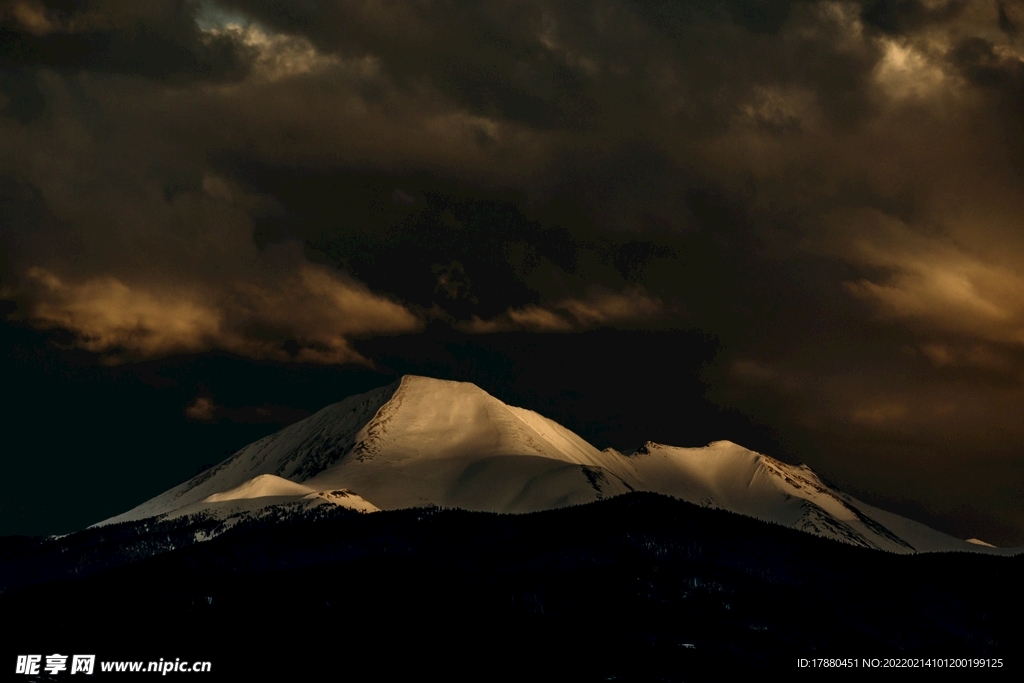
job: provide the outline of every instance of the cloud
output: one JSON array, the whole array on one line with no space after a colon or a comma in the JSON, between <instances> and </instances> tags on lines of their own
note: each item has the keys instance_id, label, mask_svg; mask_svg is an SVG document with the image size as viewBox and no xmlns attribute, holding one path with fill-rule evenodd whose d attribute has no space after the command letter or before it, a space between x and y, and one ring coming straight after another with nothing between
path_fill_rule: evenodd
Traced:
<instances>
[{"instance_id":1,"label":"cloud","mask_svg":"<svg viewBox=\"0 0 1024 683\"><path fill-rule=\"evenodd\" d=\"M913 98L921 100L941 93L947 85L948 76L941 61L931 58L916 46L902 43L896 40L882 39L881 44L885 54L879 62L874 73L876 81L890 97L899 100Z\"/></svg>"},{"instance_id":2,"label":"cloud","mask_svg":"<svg viewBox=\"0 0 1024 683\"><path fill-rule=\"evenodd\" d=\"M460 323L458 327L464 331L472 333L489 333L514 330L523 330L539 332L570 332L602 326L612 326L635 323L651 319L663 312L664 306L660 299L652 297L641 289L635 288L622 292L598 291L585 298L567 298L545 306L533 305L509 309L502 315L484 321L475 315L471 320Z\"/></svg>"},{"instance_id":3,"label":"cloud","mask_svg":"<svg viewBox=\"0 0 1024 683\"><path fill-rule=\"evenodd\" d=\"M26 274L27 285L34 300L28 318L42 327L61 327L77 332L83 347L96 351L124 348L149 356L177 351L193 351L201 348L219 334L222 316L215 308L201 301L195 292L154 292L132 288L112 277L98 278L68 285L51 272L39 267L31 267Z\"/></svg>"},{"instance_id":4,"label":"cloud","mask_svg":"<svg viewBox=\"0 0 1024 683\"><path fill-rule=\"evenodd\" d=\"M265 404L254 406L231 407L216 404L210 396L197 396L186 408L184 413L189 419L205 422L231 422L239 424L289 424L309 416L310 412L305 410L281 405Z\"/></svg>"},{"instance_id":5,"label":"cloud","mask_svg":"<svg viewBox=\"0 0 1024 683\"><path fill-rule=\"evenodd\" d=\"M940 24L957 18L962 14L969 3L963 0L872 0L864 3L862 18L866 23L888 33L896 34L912 32L936 24Z\"/></svg>"},{"instance_id":6,"label":"cloud","mask_svg":"<svg viewBox=\"0 0 1024 683\"><path fill-rule=\"evenodd\" d=\"M921 353L929 359L937 368L958 367L968 367L994 371L1003 374L1009 374L1017 368L1017 364L1010 355L988 345L982 344L973 344L969 345L937 342L931 342L920 346Z\"/></svg>"},{"instance_id":7,"label":"cloud","mask_svg":"<svg viewBox=\"0 0 1024 683\"><path fill-rule=\"evenodd\" d=\"M214 414L220 407L215 404L210 397L200 396L195 399L185 410L185 415L191 419L206 422L211 422L214 418Z\"/></svg>"},{"instance_id":8,"label":"cloud","mask_svg":"<svg viewBox=\"0 0 1024 683\"><path fill-rule=\"evenodd\" d=\"M195 21L196 3L165 0L137 3L130 0L86 0L70 3L53 0L13 0L0 7L0 27L4 32L4 40L0 46L0 63L8 65L44 65L55 68L86 69L104 72L136 74L179 82L203 80L220 81L241 79L247 74L253 57L251 49L233 34L202 32Z\"/></svg>"},{"instance_id":9,"label":"cloud","mask_svg":"<svg viewBox=\"0 0 1024 683\"><path fill-rule=\"evenodd\" d=\"M903 403L892 402L873 404L868 406L856 408L852 413L851 420L856 423L874 426L903 420L907 415L907 407Z\"/></svg>"},{"instance_id":10,"label":"cloud","mask_svg":"<svg viewBox=\"0 0 1024 683\"><path fill-rule=\"evenodd\" d=\"M985 341L1024 344L1024 302L1019 295L1024 289L1024 263L1006 257L1011 254L986 253L967 249L950 235L921 233L897 218L870 211L850 214L839 219L840 225L826 241L828 249L850 262L872 271L868 276L844 282L844 287L850 294L871 304L880 316L893 321L905 321L926 329L957 333Z\"/></svg>"},{"instance_id":11,"label":"cloud","mask_svg":"<svg viewBox=\"0 0 1024 683\"><path fill-rule=\"evenodd\" d=\"M352 336L413 331L420 327L420 320L404 307L322 267L304 263L293 273L271 283L244 281L219 283L219 288L198 286L188 289L177 286L160 287L149 284L128 284L110 276L69 283L47 270L36 266L28 271L24 290L12 294L29 302L24 317L41 327L60 327L76 334L78 345L116 360L122 356L147 358L176 353L222 349L252 357L327 363L366 362L348 343Z\"/></svg>"},{"instance_id":12,"label":"cloud","mask_svg":"<svg viewBox=\"0 0 1024 683\"><path fill-rule=\"evenodd\" d=\"M7 55L19 74L0 85L18 108L36 98L35 117L0 117L5 154L0 173L25 187L46 231L16 230L8 240L8 285L36 266L56 276L65 289L41 297L39 320L75 322L91 338L142 348L203 348L202 338L236 349L261 347L235 327L308 330L308 321L279 321L268 311L314 285L296 264L267 276L261 249L283 239L303 240L388 301L445 308L468 329L570 330L656 318L651 297L629 295L631 283L708 310L699 324L714 327L734 306L701 303L758 296L724 264L755 270L766 254L793 256L793 234L814 234L830 211L878 210L898 216L912 233L936 225L956 192L1013 216L1017 175L998 155L1013 156L1015 131L993 100L1012 100L1020 50L1005 31L1020 18L1014 4L906 2L759 3L741 0L703 5L606 2L599 7L495 1L455 9L403 0L385 5L350 2L305 5L283 2L155 3L87 2L59 12L57 3L23 1L9 4L3 20L30 51ZM1016 263L992 261L986 247L958 259L905 249L899 265L878 265L847 251L838 257L865 270L841 275L847 289L893 321L929 321L953 301L989 339L1013 339L1012 324L992 322L999 312L1014 317L1002 288L1015 286ZM609 268L575 272L603 243L653 243L666 262L631 273ZM176 328L156 320L170 310L181 331L131 333L70 290L93 291L100 300L119 299L143 330ZM430 233L431 209L465 204L467 228ZM621 296L572 296L580 280ZM45 40L80 45L60 62ZM311 349L341 345L302 331ZM950 238L952 244L974 243L978 227ZM464 272L435 273L432 267L457 262ZM522 221L511 221L498 201L513 205ZM567 236L558 244L544 242L557 228ZM387 188L387 199L373 196L376 185ZM149 46L132 37L155 34Z\"/></svg>"},{"instance_id":13,"label":"cloud","mask_svg":"<svg viewBox=\"0 0 1024 683\"><path fill-rule=\"evenodd\" d=\"M222 27L208 29L202 32L211 40L225 39L250 48L252 57L250 78L258 82L273 82L342 67L346 64L337 55L321 53L308 39L300 36L268 32L255 25L244 26L230 23ZM361 65L371 74L379 69L373 59L367 59Z\"/></svg>"},{"instance_id":14,"label":"cloud","mask_svg":"<svg viewBox=\"0 0 1024 683\"><path fill-rule=\"evenodd\" d=\"M768 385L778 390L791 393L800 389L803 383L789 371L782 367L763 363L753 359L741 358L733 361L729 367L730 373L746 383Z\"/></svg>"}]
</instances>

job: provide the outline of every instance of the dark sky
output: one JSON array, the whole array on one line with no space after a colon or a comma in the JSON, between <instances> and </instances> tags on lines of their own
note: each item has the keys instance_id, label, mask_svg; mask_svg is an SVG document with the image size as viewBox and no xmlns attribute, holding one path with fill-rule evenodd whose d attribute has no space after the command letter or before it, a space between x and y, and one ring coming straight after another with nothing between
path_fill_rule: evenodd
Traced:
<instances>
[{"instance_id":1,"label":"dark sky","mask_svg":"<svg viewBox=\"0 0 1024 683\"><path fill-rule=\"evenodd\" d=\"M0 534L68 531L125 510L250 442L334 401L410 372L475 382L503 400L541 411L601 446L633 449L646 440L693 446L724 437L792 462L807 462L827 479L864 499L956 534L1006 545L1024 542L1024 4L1016 0L864 0L857 2L780 2L768 0L537 2L409 0L368 1L1 0L0 15L0 330L4 386Z\"/></svg>"}]
</instances>

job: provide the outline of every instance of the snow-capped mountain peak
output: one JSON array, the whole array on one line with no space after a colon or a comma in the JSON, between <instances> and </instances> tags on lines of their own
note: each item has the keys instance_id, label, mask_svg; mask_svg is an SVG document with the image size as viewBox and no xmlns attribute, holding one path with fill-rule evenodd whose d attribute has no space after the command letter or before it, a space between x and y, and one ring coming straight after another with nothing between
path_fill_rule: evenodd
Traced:
<instances>
[{"instance_id":1,"label":"snow-capped mountain peak","mask_svg":"<svg viewBox=\"0 0 1024 683\"><path fill-rule=\"evenodd\" d=\"M987 551L985 546L956 539L912 521L872 507L828 486L808 467L787 464L725 440L699 448L681 448L649 442L632 454L598 449L568 429L532 411L507 405L472 384L408 375L387 386L346 399L238 451L227 460L104 524L161 516L171 517L230 505L251 507L283 501L302 501L306 504L337 504L363 511L432 505L498 512L527 512L585 503L635 490L662 493L700 505L724 509L840 541L900 553L941 550Z\"/></svg>"}]
</instances>

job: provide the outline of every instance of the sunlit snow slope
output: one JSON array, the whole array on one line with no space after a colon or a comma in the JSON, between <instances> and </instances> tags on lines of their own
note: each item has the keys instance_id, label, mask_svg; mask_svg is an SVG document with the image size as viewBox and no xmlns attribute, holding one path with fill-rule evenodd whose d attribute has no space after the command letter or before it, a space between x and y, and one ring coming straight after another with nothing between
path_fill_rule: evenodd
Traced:
<instances>
[{"instance_id":1,"label":"sunlit snow slope","mask_svg":"<svg viewBox=\"0 0 1024 683\"><path fill-rule=\"evenodd\" d=\"M242 449L219 465L103 524L167 515L172 517L204 511L256 509L262 505L298 501L311 505L332 503L363 511L432 505L498 512L526 512L584 503L634 490L654 491L705 506L720 508L852 544L898 552L958 550L978 552L999 552L986 546L959 540L897 515L879 510L827 486L807 466L791 466L723 440L702 448L679 448L648 443L636 453L625 455L610 449L600 451L568 429L531 411L508 406L472 384L407 375L391 385L346 399Z\"/></svg>"}]
</instances>

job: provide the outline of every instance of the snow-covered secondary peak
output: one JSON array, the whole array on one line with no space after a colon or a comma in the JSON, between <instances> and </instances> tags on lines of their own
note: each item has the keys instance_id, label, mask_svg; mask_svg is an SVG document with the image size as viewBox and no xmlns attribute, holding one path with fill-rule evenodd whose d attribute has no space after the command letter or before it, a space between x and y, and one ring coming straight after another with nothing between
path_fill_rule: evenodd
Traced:
<instances>
[{"instance_id":1,"label":"snow-covered secondary peak","mask_svg":"<svg viewBox=\"0 0 1024 683\"><path fill-rule=\"evenodd\" d=\"M789 465L724 440L699 448L682 448L649 443L629 456L611 449L599 450L568 429L532 411L507 405L473 384L408 375L387 386L346 399L238 451L227 460L104 524L162 515L175 516L226 506L257 506L287 501L333 503L364 511L433 505L496 512L527 512L585 503L635 490L658 492L708 507L724 509L848 543L897 552L986 549L865 504L828 486L809 467Z\"/></svg>"},{"instance_id":2,"label":"snow-covered secondary peak","mask_svg":"<svg viewBox=\"0 0 1024 683\"><path fill-rule=\"evenodd\" d=\"M858 501L828 486L806 465L790 465L727 441L719 441L702 448L681 448L648 443L630 457L642 480L656 483L658 491L698 504L732 511L853 544L899 552L912 552L919 549L866 514Z\"/></svg>"},{"instance_id":3,"label":"snow-covered secondary peak","mask_svg":"<svg viewBox=\"0 0 1024 683\"><path fill-rule=\"evenodd\" d=\"M261 476L268 475L297 484L339 460L354 446L356 435L391 397L400 384L396 383L351 397L323 409L311 416L243 448L216 466L122 514L100 523L106 524L137 520L160 515L176 516L199 509L217 501L206 500L212 496L224 495L254 480L250 490L266 490L258 481ZM280 502L282 496L266 495L246 499L266 504ZM314 490L309 487L304 487L307 493Z\"/></svg>"},{"instance_id":4,"label":"snow-covered secondary peak","mask_svg":"<svg viewBox=\"0 0 1024 683\"><path fill-rule=\"evenodd\" d=\"M283 497L304 496L315 492L310 488L283 478L270 474L261 474L229 490L208 496L200 502L210 503L270 497Z\"/></svg>"}]
</instances>

